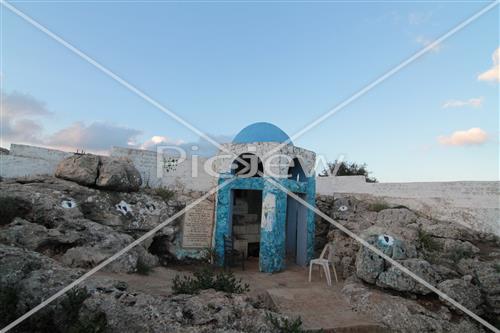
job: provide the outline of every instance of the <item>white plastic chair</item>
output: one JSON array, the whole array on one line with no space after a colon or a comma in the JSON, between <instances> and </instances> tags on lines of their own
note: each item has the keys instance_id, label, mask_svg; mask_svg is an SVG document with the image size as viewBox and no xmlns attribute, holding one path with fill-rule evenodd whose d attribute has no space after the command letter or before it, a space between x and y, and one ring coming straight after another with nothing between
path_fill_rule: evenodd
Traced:
<instances>
[{"instance_id":1,"label":"white plastic chair","mask_svg":"<svg viewBox=\"0 0 500 333\"><path fill-rule=\"evenodd\" d=\"M319 265L320 275L321 277L321 269L324 270L328 285L331 286L330 264L332 268L337 283L338 281L337 275L336 271L335 266L332 260L333 254L333 249L332 245L327 243L321 253L319 258L311 260L309 270L309 282L311 282L312 273L312 269L313 265ZM328 257L326 255L328 251Z\"/></svg>"}]
</instances>

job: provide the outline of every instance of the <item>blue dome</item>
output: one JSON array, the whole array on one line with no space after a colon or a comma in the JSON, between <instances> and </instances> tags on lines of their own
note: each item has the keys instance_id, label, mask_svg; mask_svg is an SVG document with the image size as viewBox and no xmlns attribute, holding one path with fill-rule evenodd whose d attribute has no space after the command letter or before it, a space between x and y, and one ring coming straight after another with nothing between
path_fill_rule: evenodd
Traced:
<instances>
[{"instance_id":1,"label":"blue dome","mask_svg":"<svg viewBox=\"0 0 500 333\"><path fill-rule=\"evenodd\" d=\"M288 143L292 144L288 135L282 130L278 127L270 123L264 122L258 122L250 125L241 130L234 138L232 142L238 144L242 143L265 142L275 142L282 143L288 141Z\"/></svg>"}]
</instances>

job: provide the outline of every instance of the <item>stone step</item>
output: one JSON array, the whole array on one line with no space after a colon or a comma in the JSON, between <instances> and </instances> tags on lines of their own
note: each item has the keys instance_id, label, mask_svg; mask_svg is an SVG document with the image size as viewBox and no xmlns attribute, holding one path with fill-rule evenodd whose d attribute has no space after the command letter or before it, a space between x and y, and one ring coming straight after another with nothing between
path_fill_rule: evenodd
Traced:
<instances>
[{"instance_id":1,"label":"stone step","mask_svg":"<svg viewBox=\"0 0 500 333\"><path fill-rule=\"evenodd\" d=\"M310 287L300 288L274 288L266 290L268 300L277 311L293 318L300 316L302 320L304 329L309 332L322 331L322 332L349 333L368 333L389 332L387 328L363 314L353 311L340 292L342 286L338 284L330 287L311 284Z\"/></svg>"}]
</instances>

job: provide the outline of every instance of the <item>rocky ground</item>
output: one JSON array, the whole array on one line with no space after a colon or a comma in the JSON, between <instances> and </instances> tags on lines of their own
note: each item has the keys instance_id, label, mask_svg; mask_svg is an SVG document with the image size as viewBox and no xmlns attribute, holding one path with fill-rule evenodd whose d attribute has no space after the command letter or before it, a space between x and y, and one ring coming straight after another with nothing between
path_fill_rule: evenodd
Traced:
<instances>
[{"instance_id":1,"label":"rocky ground","mask_svg":"<svg viewBox=\"0 0 500 333\"><path fill-rule=\"evenodd\" d=\"M76 155L62 162L54 177L34 177L0 180L0 327L6 325L98 264L180 210L185 202L166 190L140 189L141 181L135 169L125 160L96 158L91 155ZM317 197L317 205L322 211L469 309L500 328L500 240L493 235L476 232L456 224L437 221L402 207L391 207L381 202L362 202L350 197ZM14 331L27 332L271 332L272 328L265 317L269 310L247 295L234 295L208 290L196 295L152 295L129 288L126 283L100 275L92 277L17 327ZM481 332L486 331L475 321L399 271L330 224L318 217L316 238L319 251L327 241L333 241L337 271L345 281L342 293L354 310L365 314L394 332ZM174 221L149 240L137 246L104 269L114 273L140 273L156 265L170 265L179 242L180 221Z\"/></svg>"},{"instance_id":2,"label":"rocky ground","mask_svg":"<svg viewBox=\"0 0 500 333\"><path fill-rule=\"evenodd\" d=\"M437 221L402 207L391 207L382 202L363 202L351 197L318 197L317 204L321 210L407 268L467 308L500 328L500 240L495 235L476 232L457 224ZM319 250L327 241L333 241L336 265L346 282L343 291L354 309L370 314L375 319L396 331L409 332L478 332L483 330L476 322L400 271L382 258L363 247L359 243L325 221L318 217L317 224L317 246Z\"/></svg>"},{"instance_id":3,"label":"rocky ground","mask_svg":"<svg viewBox=\"0 0 500 333\"><path fill-rule=\"evenodd\" d=\"M139 190L140 176L126 160L103 160L91 155L76 155L61 163L56 173L57 177L36 177L2 180L0 186L0 329L61 289L93 267L118 251L177 212L184 204L166 190L157 191L144 189ZM93 276L15 328L13 332L267 332L272 330L265 316L269 311L259 303L244 295L234 295L208 290L196 295L159 296L129 290L126 283L109 278ZM157 265L164 265L173 260L180 225L174 221L150 239L137 246L103 269L110 272L127 273L141 273Z\"/></svg>"}]
</instances>

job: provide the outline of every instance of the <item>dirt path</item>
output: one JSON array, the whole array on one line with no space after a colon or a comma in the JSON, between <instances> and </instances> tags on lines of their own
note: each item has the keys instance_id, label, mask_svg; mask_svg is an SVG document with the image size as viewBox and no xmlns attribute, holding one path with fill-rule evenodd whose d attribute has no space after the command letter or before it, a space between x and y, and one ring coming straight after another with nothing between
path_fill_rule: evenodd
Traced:
<instances>
[{"instance_id":1,"label":"dirt path","mask_svg":"<svg viewBox=\"0 0 500 333\"><path fill-rule=\"evenodd\" d=\"M255 263L250 262L246 271L236 269L232 272L244 282L249 284L252 296L265 296L279 312L294 317L301 316L304 328L308 330L316 330L321 328L326 332L387 332L371 319L352 310L340 292L343 286L342 282L334 283L332 287L327 286L324 278L320 278L318 271L314 271L312 284L307 282L307 268L294 266L280 273L268 274L259 272ZM124 281L129 285L129 289L155 295L167 295L171 294L172 279L178 274L188 274L197 268L193 266L179 266L170 268L160 267L156 268L149 275L127 274L118 274L101 272L97 274Z\"/></svg>"}]
</instances>

